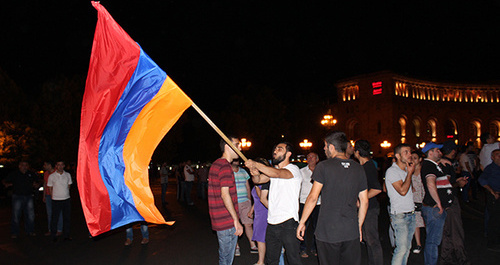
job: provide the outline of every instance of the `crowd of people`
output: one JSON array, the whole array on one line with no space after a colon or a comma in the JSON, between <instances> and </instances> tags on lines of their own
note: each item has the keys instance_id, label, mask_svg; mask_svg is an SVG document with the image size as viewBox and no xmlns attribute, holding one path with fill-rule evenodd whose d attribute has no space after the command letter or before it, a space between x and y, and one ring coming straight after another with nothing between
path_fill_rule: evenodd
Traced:
<instances>
[{"instance_id":1,"label":"crowd of people","mask_svg":"<svg viewBox=\"0 0 500 265\"><path fill-rule=\"evenodd\" d=\"M361 264L361 242L365 244L369 264L384 264L379 232L380 205L377 196L384 191L389 199L388 210L390 219L389 236L393 249L391 264L406 264L410 253L419 254L423 252L425 264L470 264L467 256L460 204L478 199L478 192L483 192L486 198L485 221L485 232L488 250L500 251L500 143L488 133L482 134L483 148L477 149L472 141L460 148L451 140L440 144L429 142L420 150L403 143L395 146L391 164L383 168L373 159L369 141L359 140L352 145L343 132L333 132L324 139L324 150L327 160L320 161L318 154L313 152L307 154L307 165L301 168L290 161L294 150L289 142L281 142L275 145L270 160L263 158L249 159L242 163L233 147L240 148L240 140L235 137L229 137L234 146L230 146L224 140L220 141L221 157L211 164L205 163L195 169L190 159L171 168L164 162L159 169L162 205L168 204L166 197L169 176L175 176L177 183L177 199L189 207L193 205L192 190L197 177L197 194L201 201L207 200L212 227L218 238L220 264L232 264L235 256L242 255L237 239L244 234L250 245L249 251L259 255L255 264L286 264L302 264L301 258L317 256L320 264ZM43 185L43 201L46 206L48 225L46 235L55 240L71 240L70 191L74 176L66 172L64 161L44 162L43 184L38 182L36 174L29 170L29 164L22 160L17 167L2 183L7 187L12 186L12 215L11 238L19 237L21 218L24 214L25 233L34 237L34 191ZM141 222L142 244L149 243L148 225ZM133 236L132 226L127 226L125 246L132 244ZM413 237L416 244L412 247ZM425 229L425 238L421 234Z\"/></svg>"},{"instance_id":2,"label":"crowd of people","mask_svg":"<svg viewBox=\"0 0 500 265\"><path fill-rule=\"evenodd\" d=\"M485 232L488 250L499 251L500 211L500 144L487 132L481 137L483 145L480 150L475 148L472 141L460 148L452 140L439 144L430 141L420 150L403 143L395 147L392 162L386 170L380 168L372 156L369 141L359 140L352 146L343 132L333 132L324 139L324 149L327 159L320 162L318 154L312 152L307 155L307 165L301 169L291 162L292 146L286 142L279 143L273 148L272 159L249 159L241 166L236 152L225 142L221 140L220 145L222 156L211 165L208 178L208 199L212 228L216 231L219 244L219 264L232 264L235 256L241 255L237 240L244 232L250 243L250 252L259 254L256 264L283 264L285 256L288 264L302 264L301 258L317 256L320 264L361 264L361 241L367 246L368 264L384 264L378 224L380 208L377 196L384 191L389 199L388 210L390 218L389 235L393 249L391 264L406 264L410 253L419 254L423 252L425 264L470 264L465 248L460 201L467 204L471 200L477 200L478 189L485 193L487 201L485 213ZM233 144L239 148L239 138L230 137ZM306 240L305 235L313 235L312 239ZM425 229L425 240L420 233ZM314 230L306 234L306 229ZM412 248L413 237L416 243Z\"/></svg>"}]
</instances>

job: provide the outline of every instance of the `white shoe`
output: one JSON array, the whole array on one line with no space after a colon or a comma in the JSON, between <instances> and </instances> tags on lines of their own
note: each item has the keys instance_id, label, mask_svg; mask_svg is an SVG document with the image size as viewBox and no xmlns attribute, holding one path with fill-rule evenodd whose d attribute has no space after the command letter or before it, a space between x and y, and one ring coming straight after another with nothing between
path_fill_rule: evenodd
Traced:
<instances>
[{"instance_id":1,"label":"white shoe","mask_svg":"<svg viewBox=\"0 0 500 265\"><path fill-rule=\"evenodd\" d=\"M236 248L234 256L239 256L242 254L240 252L240 248Z\"/></svg>"}]
</instances>

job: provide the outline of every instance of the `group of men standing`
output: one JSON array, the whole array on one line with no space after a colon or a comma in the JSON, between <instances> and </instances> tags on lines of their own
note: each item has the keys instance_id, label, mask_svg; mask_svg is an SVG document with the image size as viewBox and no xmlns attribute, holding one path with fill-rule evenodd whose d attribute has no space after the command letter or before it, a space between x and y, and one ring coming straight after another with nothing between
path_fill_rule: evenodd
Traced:
<instances>
[{"instance_id":1,"label":"group of men standing","mask_svg":"<svg viewBox=\"0 0 500 265\"><path fill-rule=\"evenodd\" d=\"M71 209L70 196L70 187L72 183L71 175L68 172L64 171L65 165L63 161L58 161L54 166L53 162L48 161L44 163L44 178L43 187L44 193L43 200L46 204L48 223L48 231L45 235L52 236L53 242L57 241L57 237L62 235L65 240L71 240L70 233L70 213ZM18 170L12 171L2 183L7 187L12 186L12 211L11 238L15 239L19 236L20 230L20 219L24 213L25 232L31 236L35 236L34 223L35 223L34 202L34 191L38 186L36 174L29 170L29 164L25 161L21 161L18 165Z\"/></svg>"},{"instance_id":2,"label":"group of men standing","mask_svg":"<svg viewBox=\"0 0 500 265\"><path fill-rule=\"evenodd\" d=\"M362 230L368 208L368 189L365 169L358 163L348 157L346 151L350 145L344 133L334 132L325 138L325 154L329 159L318 163L313 169L311 178L313 182L310 193L304 203L302 214L299 220L299 198L303 179L301 171L295 164L290 163L292 152L292 146L286 142L279 143L273 148L272 167L252 160L247 160L245 164L252 176L252 181L256 184L270 182L268 198L268 224L265 238L266 244L266 264L278 264L283 247L289 264L301 264L299 239L303 240L307 220L317 207L318 199L321 193L321 200L315 234L319 261L323 264L337 263L344 264L360 264L361 260L360 242L363 234ZM216 231L219 243L219 264L232 264L238 236L243 233L243 228L239 221L237 195L233 172L230 163L239 156L224 141L220 142L222 157L213 163L209 175L209 186L208 190L209 210L212 223L212 229ZM233 144L239 149L239 138L229 137ZM374 230L372 225L368 230Z\"/></svg>"}]
</instances>

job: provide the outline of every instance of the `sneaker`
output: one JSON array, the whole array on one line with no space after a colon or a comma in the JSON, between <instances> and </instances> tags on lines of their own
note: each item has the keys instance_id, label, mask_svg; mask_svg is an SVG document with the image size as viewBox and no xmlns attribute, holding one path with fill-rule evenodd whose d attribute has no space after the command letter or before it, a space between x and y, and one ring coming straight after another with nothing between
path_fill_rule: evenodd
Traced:
<instances>
[{"instance_id":1,"label":"sneaker","mask_svg":"<svg viewBox=\"0 0 500 265\"><path fill-rule=\"evenodd\" d=\"M236 248L234 256L240 256L241 254L241 253L239 248Z\"/></svg>"},{"instance_id":2,"label":"sneaker","mask_svg":"<svg viewBox=\"0 0 500 265\"><path fill-rule=\"evenodd\" d=\"M132 244L132 240L128 238L127 238L124 244L126 246L128 246Z\"/></svg>"},{"instance_id":3,"label":"sneaker","mask_svg":"<svg viewBox=\"0 0 500 265\"><path fill-rule=\"evenodd\" d=\"M305 251L301 251L300 254L301 257L304 258L308 258L309 256Z\"/></svg>"},{"instance_id":4,"label":"sneaker","mask_svg":"<svg viewBox=\"0 0 500 265\"><path fill-rule=\"evenodd\" d=\"M314 254L312 255L317 256L317 252L318 251L314 250L309 251L312 253L310 254Z\"/></svg>"},{"instance_id":5,"label":"sneaker","mask_svg":"<svg viewBox=\"0 0 500 265\"><path fill-rule=\"evenodd\" d=\"M417 247L413 249L413 253L416 254L417 254L421 253L422 249L422 247L421 246L417 246Z\"/></svg>"},{"instance_id":6,"label":"sneaker","mask_svg":"<svg viewBox=\"0 0 500 265\"><path fill-rule=\"evenodd\" d=\"M258 248L257 247L253 247L250 249L250 253L254 254L258 254Z\"/></svg>"},{"instance_id":7,"label":"sneaker","mask_svg":"<svg viewBox=\"0 0 500 265\"><path fill-rule=\"evenodd\" d=\"M51 234L51 232L49 231L45 233L44 236L50 236Z\"/></svg>"},{"instance_id":8,"label":"sneaker","mask_svg":"<svg viewBox=\"0 0 500 265\"><path fill-rule=\"evenodd\" d=\"M149 243L149 239L147 238L143 238L141 242L142 245L145 245Z\"/></svg>"}]
</instances>

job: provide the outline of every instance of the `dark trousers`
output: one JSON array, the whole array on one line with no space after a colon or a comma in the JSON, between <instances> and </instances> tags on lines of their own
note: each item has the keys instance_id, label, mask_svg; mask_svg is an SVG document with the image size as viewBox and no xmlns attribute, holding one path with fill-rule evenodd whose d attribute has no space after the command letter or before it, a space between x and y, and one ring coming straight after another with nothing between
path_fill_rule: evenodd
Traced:
<instances>
[{"instance_id":1,"label":"dark trousers","mask_svg":"<svg viewBox=\"0 0 500 265\"><path fill-rule=\"evenodd\" d=\"M289 265L300 265L302 264L299 253L300 242L296 235L296 230L299 223L292 218L282 223L274 225L268 223L265 240L266 242L266 264L271 265L278 265L281 253L282 247L284 247L287 260Z\"/></svg>"},{"instance_id":2,"label":"dark trousers","mask_svg":"<svg viewBox=\"0 0 500 265\"><path fill-rule=\"evenodd\" d=\"M67 239L70 235L70 224L71 206L70 199L65 199L67 200L52 200L52 208L51 229L51 233L52 237L56 237L57 229L58 217L61 213L62 211L63 221L63 236Z\"/></svg>"},{"instance_id":3,"label":"dark trousers","mask_svg":"<svg viewBox=\"0 0 500 265\"><path fill-rule=\"evenodd\" d=\"M307 243L306 243L308 240L307 235L312 235L312 245L309 249L313 251L316 251L316 242L314 234L316 228L320 207L320 205L316 205L313 210L311 214L306 222L305 227L306 225L306 232L309 228L310 229L312 230L306 233L305 232L305 237L303 241L300 241L300 251L306 251L307 247ZM304 204L300 203L299 206L299 217L302 216L303 208L304 208Z\"/></svg>"},{"instance_id":4,"label":"dark trousers","mask_svg":"<svg viewBox=\"0 0 500 265\"><path fill-rule=\"evenodd\" d=\"M184 184L184 188L183 193L184 193L183 197L185 202L189 204L192 203L191 193L193 184L193 181L185 181Z\"/></svg>"},{"instance_id":5,"label":"dark trousers","mask_svg":"<svg viewBox=\"0 0 500 265\"><path fill-rule=\"evenodd\" d=\"M357 239L335 243L330 243L324 242L317 240L317 248L318 252L319 264L323 265L326 264L342 264L357 265L361 264L361 252L359 238Z\"/></svg>"},{"instance_id":6,"label":"dark trousers","mask_svg":"<svg viewBox=\"0 0 500 265\"><path fill-rule=\"evenodd\" d=\"M373 265L383 264L383 253L379 237L378 228L378 219L380 208L368 209L362 229L362 238L365 243L367 248L368 258L368 264Z\"/></svg>"},{"instance_id":7,"label":"dark trousers","mask_svg":"<svg viewBox=\"0 0 500 265\"><path fill-rule=\"evenodd\" d=\"M488 237L488 246L500 245L500 199L495 199L493 195L486 191L487 199L487 209L489 214L487 239Z\"/></svg>"},{"instance_id":8,"label":"dark trousers","mask_svg":"<svg viewBox=\"0 0 500 265\"><path fill-rule=\"evenodd\" d=\"M161 183L161 198L162 204L165 204L166 202L166 195L168 184L169 183Z\"/></svg>"},{"instance_id":9,"label":"dark trousers","mask_svg":"<svg viewBox=\"0 0 500 265\"><path fill-rule=\"evenodd\" d=\"M446 209L447 214L443 229L443 232L441 246L440 264L444 265L448 264L452 265L456 264L459 265L466 264L470 264L467 258L464 244L465 238L461 216L461 210L459 202L457 197L454 197L454 201L451 206Z\"/></svg>"}]
</instances>

